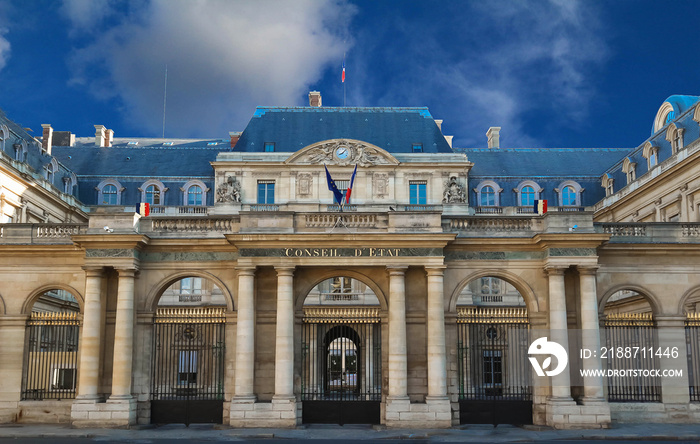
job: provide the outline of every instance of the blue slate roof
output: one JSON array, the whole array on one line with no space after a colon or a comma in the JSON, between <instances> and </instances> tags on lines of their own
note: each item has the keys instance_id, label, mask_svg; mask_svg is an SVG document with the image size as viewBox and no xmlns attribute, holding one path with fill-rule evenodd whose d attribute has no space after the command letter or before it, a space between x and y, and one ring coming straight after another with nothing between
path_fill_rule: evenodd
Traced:
<instances>
[{"instance_id":1,"label":"blue slate roof","mask_svg":"<svg viewBox=\"0 0 700 444\"><path fill-rule=\"evenodd\" d=\"M194 147L190 148L174 147L112 148L88 147L62 147L54 146L52 152L55 157L79 176L106 176L110 177L129 176L160 177L214 177L214 172L210 163L216 159L216 155L227 146L218 145L210 147Z\"/></svg>"},{"instance_id":2,"label":"blue slate roof","mask_svg":"<svg viewBox=\"0 0 700 444\"><path fill-rule=\"evenodd\" d=\"M540 177L600 177L609 167L622 159L630 152L630 148L531 148L509 149L468 148L455 150L466 154L469 161L475 163L470 172L470 177L521 177L534 179Z\"/></svg>"},{"instance_id":3,"label":"blue slate roof","mask_svg":"<svg viewBox=\"0 0 700 444\"><path fill-rule=\"evenodd\" d=\"M375 145L392 153L413 153L413 144L422 144L424 153L448 153L452 151L427 108L360 108L338 107L258 107L235 147L233 151L254 152L263 152L265 143L275 143L275 152L295 152L308 145L325 140L341 138L361 140Z\"/></svg>"}]
</instances>

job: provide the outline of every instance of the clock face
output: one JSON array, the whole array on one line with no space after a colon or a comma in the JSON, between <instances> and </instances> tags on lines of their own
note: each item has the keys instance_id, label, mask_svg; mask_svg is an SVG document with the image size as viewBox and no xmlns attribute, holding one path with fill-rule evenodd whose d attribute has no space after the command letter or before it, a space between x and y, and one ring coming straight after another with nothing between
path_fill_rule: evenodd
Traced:
<instances>
[{"instance_id":1,"label":"clock face","mask_svg":"<svg viewBox=\"0 0 700 444\"><path fill-rule=\"evenodd\" d=\"M336 156L340 159L346 159L349 155L349 151L348 147L344 146L339 146L341 147L336 148L335 152Z\"/></svg>"}]
</instances>

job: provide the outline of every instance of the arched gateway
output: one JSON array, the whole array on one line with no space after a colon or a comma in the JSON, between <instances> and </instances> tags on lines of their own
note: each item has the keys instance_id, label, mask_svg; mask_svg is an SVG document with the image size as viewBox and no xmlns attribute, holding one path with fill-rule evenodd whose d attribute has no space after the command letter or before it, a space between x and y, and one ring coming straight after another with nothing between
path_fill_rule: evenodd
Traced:
<instances>
[{"instance_id":1,"label":"arched gateway","mask_svg":"<svg viewBox=\"0 0 700 444\"><path fill-rule=\"evenodd\" d=\"M301 340L301 371L302 381L301 394L304 423L367 423L378 424L380 420L380 405L382 393L381 334L378 299L372 290L362 282L345 276L339 276L321 281L305 298Z\"/></svg>"},{"instance_id":2,"label":"arched gateway","mask_svg":"<svg viewBox=\"0 0 700 444\"><path fill-rule=\"evenodd\" d=\"M154 319L152 372L151 385L151 422L156 424L173 423L222 423L223 414L224 388L225 321L226 305L224 297L218 286L208 279L193 276L183 278L174 283L161 295Z\"/></svg>"}]
</instances>

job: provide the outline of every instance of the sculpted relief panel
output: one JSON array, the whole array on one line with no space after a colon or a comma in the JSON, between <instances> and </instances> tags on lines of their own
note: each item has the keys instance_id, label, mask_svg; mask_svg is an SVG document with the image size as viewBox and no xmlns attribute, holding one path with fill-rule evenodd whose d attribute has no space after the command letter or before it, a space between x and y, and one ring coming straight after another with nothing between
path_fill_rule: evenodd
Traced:
<instances>
[{"instance_id":1,"label":"sculpted relief panel","mask_svg":"<svg viewBox=\"0 0 700 444\"><path fill-rule=\"evenodd\" d=\"M362 167L367 167L375 165L395 165L399 162L390 154L382 149L367 143L355 140L347 139L335 139L317 143L310 146L293 155L288 159L287 163L306 163L317 164L338 165L343 166L356 164Z\"/></svg>"}]
</instances>

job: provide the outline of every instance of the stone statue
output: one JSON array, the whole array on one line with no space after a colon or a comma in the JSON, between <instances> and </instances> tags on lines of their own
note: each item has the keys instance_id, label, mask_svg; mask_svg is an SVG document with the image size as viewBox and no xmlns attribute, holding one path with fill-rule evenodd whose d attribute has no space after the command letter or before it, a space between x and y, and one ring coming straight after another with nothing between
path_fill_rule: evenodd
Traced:
<instances>
[{"instance_id":1,"label":"stone statue","mask_svg":"<svg viewBox=\"0 0 700 444\"><path fill-rule=\"evenodd\" d=\"M466 203L466 194L463 186L457 182L457 177L452 176L446 184L443 194L443 203Z\"/></svg>"},{"instance_id":2,"label":"stone statue","mask_svg":"<svg viewBox=\"0 0 700 444\"><path fill-rule=\"evenodd\" d=\"M241 203L241 194L240 183L232 176L227 176L226 182L222 182L217 188L217 203Z\"/></svg>"}]
</instances>

